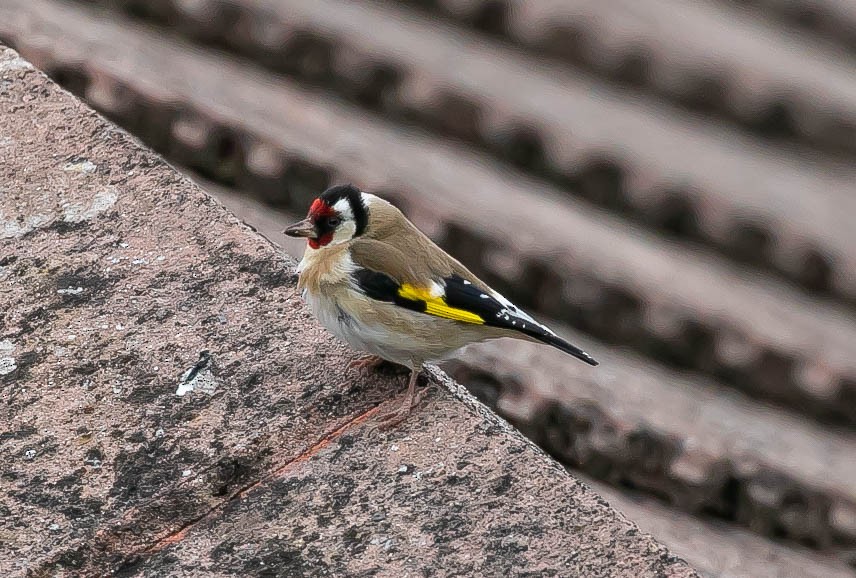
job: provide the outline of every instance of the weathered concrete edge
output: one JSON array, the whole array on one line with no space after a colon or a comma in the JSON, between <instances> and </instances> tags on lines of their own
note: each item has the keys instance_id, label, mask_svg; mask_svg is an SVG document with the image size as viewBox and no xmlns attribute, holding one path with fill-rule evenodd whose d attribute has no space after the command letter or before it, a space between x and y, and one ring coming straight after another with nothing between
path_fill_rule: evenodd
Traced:
<instances>
[{"instance_id":1,"label":"weathered concrete edge","mask_svg":"<svg viewBox=\"0 0 856 578\"><path fill-rule=\"evenodd\" d=\"M525 438L503 419L498 416L468 393L462 386L456 383L438 368L430 367L428 372L432 380L448 391L458 400L462 402L467 411L481 421L498 427L504 435L512 437L528 446L533 451L533 456L538 460L555 475L565 479L572 479L570 475L556 462L549 457L532 442ZM278 247L268 239L229 213L219 205L226 215L230 215L230 226L238 225L242 234L253 233L265 239L265 244L269 245L275 252L281 253ZM118 131L135 146L142 147L137 139L119 128ZM14 68L21 69L25 67L24 61L19 58L13 62L22 64ZM617 513L613 510L611 514L623 520L628 520L622 515ZM74 96L62 90L62 92L73 100L77 100ZM640 532L640 537L653 541L650 537ZM587 486L583 486L587 492L596 495ZM341 430L347 429L350 424L346 424ZM652 557L656 556L658 552L651 552ZM628 522L630 526L635 526L632 522ZM603 500L599 499L602 504L606 504ZM102 119L104 123L109 122Z\"/></svg>"},{"instance_id":2,"label":"weathered concrete edge","mask_svg":"<svg viewBox=\"0 0 856 578\"><path fill-rule=\"evenodd\" d=\"M560 463L549 455L531 439L525 436L505 419L479 400L462 385L457 382L444 371L435 365L425 365L424 370L433 382L443 387L467 408L469 412L483 421L500 428L505 434L516 436L526 444L529 448L543 459L546 465L565 476L570 476L567 469ZM585 487L594 493L592 489Z\"/></svg>"}]
</instances>

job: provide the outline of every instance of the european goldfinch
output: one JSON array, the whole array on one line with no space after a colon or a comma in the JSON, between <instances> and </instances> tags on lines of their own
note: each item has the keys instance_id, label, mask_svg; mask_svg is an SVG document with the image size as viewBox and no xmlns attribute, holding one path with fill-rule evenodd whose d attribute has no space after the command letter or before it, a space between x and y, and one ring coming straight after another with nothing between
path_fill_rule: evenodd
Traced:
<instances>
[{"instance_id":1,"label":"european goldfinch","mask_svg":"<svg viewBox=\"0 0 856 578\"><path fill-rule=\"evenodd\" d=\"M387 426L399 423L411 413L421 397L416 395L417 379L424 363L443 359L467 344L504 337L514 337L551 345L593 366L598 364L590 355L564 340L484 283L422 233L393 205L375 195L361 191L352 185L332 186L311 204L307 218L288 227L284 233L290 236L308 238L308 245L298 268L298 287L304 299L324 327L354 348L372 355L357 362L360 367L384 360L407 366L411 371L405 404L384 421Z\"/></svg>"}]
</instances>

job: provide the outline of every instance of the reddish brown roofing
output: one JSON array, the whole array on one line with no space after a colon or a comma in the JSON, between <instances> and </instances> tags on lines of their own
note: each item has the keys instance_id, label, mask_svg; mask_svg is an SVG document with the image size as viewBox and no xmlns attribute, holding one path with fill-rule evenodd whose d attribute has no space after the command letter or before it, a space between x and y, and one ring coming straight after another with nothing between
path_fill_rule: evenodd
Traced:
<instances>
[{"instance_id":1,"label":"reddish brown roofing","mask_svg":"<svg viewBox=\"0 0 856 578\"><path fill-rule=\"evenodd\" d=\"M569 192L622 211L636 219L668 229L675 220L692 222L688 234L744 261L761 262L805 286L856 302L856 263L851 259L852 227L840 217L851 209L854 174L850 162L833 162L801 149L776 148L732 126L720 126L632 89L622 89L591 75L539 59L540 52L528 55L388 3L317 0L212 0L202 3L154 0L148 9L187 34L238 51L275 70L300 76L304 81L323 84L356 101L378 107L391 117L414 119L433 130L463 138L559 183ZM657 94L670 93L682 100L729 90L717 97L747 124L783 114L793 118L793 129L853 147L853 85L850 67L828 52L817 50L743 14L736 17L745 33L757 33L770 41L757 47L756 39L737 34L725 8L703 5L671 9L652 0L651 17L665 13L722 40L703 52L678 29L661 34L644 18L630 26L645 39L656 38L656 47L641 43L639 50L652 61L649 81L657 84ZM561 27L562 15L552 14L553 0L534 0L509 11L509 34L545 28L531 22L548 12L550 21ZM596 47L598 42L609 44L610 33L593 31L585 43L596 58L623 60L622 52ZM50 3L22 2L13 21L30 11L55 13ZM605 7L607 14L592 19L609 28L628 14ZM107 102L88 96L100 106L118 105L123 97L102 90ZM750 43L752 50L735 53L720 44ZM467 5L500 6L495 0L455 2L462 9ZM102 2L135 11L133 1ZM559 34L558 44L574 44L574 34ZM791 45L805 47L794 59L785 54ZM374 34L378 22L383 22L384 35Z\"/></svg>"}]
</instances>

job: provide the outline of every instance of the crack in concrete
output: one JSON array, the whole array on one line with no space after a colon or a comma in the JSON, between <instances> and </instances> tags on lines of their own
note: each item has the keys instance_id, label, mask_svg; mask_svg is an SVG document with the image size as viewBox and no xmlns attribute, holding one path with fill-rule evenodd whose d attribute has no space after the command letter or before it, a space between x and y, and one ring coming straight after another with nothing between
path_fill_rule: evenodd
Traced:
<instances>
[{"instance_id":1,"label":"crack in concrete","mask_svg":"<svg viewBox=\"0 0 856 578\"><path fill-rule=\"evenodd\" d=\"M315 444L306 451L274 470L267 476L250 485L244 487L229 499L226 503L242 498L245 494L262 484L283 475L287 469L296 464L307 460L323 449L347 430L366 421L376 413L378 412L382 404L379 404L357 416L352 419L323 437Z\"/></svg>"},{"instance_id":2,"label":"crack in concrete","mask_svg":"<svg viewBox=\"0 0 856 578\"><path fill-rule=\"evenodd\" d=\"M380 410L381 403L354 417L335 429L324 435L314 444L305 451L276 468L267 475L240 488L225 500L220 502L199 516L192 519L176 530L159 539L152 545L127 554L118 569L140 555L154 554L166 548L183 540L192 528L233 502L241 499L248 493L260 486L283 475L293 465L307 460L329 445L333 441L349 429L364 422Z\"/></svg>"},{"instance_id":3,"label":"crack in concrete","mask_svg":"<svg viewBox=\"0 0 856 578\"><path fill-rule=\"evenodd\" d=\"M248 493L259 486L283 475L293 465L307 460L323 449L349 429L366 421L378 412L387 400L355 416L324 435L305 451L275 468L269 473L241 487L226 499L219 502L200 515L194 517L179 528L156 540L154 544L135 549L121 556L119 560L115 561L110 572L113 574L139 562L140 557L157 553L166 548L181 541L197 524L207 519L233 502L242 498ZM159 496L155 496L128 511L121 519L127 522L146 507L157 500ZM58 556L46 561L33 571L34 576L47 576L57 560ZM215 468L215 463L199 471L194 477L183 480L178 486L184 486ZM103 530L99 533L102 540L109 540ZM170 490L160 493L161 497Z\"/></svg>"}]
</instances>

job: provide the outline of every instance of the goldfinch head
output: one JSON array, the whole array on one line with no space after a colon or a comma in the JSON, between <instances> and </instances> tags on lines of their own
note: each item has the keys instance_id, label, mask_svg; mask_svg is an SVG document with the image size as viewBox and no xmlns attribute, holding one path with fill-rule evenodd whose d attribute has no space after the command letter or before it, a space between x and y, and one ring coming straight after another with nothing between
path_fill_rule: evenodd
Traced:
<instances>
[{"instance_id":1,"label":"goldfinch head","mask_svg":"<svg viewBox=\"0 0 856 578\"><path fill-rule=\"evenodd\" d=\"M310 247L314 249L346 242L362 234L365 230L368 223L368 210L366 206L365 197L357 188L350 184L331 187L312 203L307 218L288 227L283 233L293 237L306 237Z\"/></svg>"}]
</instances>

